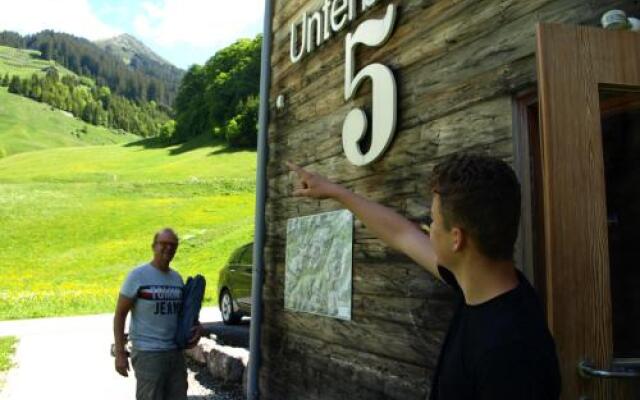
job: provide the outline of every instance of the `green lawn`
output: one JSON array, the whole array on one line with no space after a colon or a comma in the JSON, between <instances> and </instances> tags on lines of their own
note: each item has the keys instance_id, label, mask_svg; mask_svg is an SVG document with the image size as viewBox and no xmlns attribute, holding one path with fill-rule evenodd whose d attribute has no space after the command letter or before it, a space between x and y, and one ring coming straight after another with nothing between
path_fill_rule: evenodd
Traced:
<instances>
[{"instance_id":1,"label":"green lawn","mask_svg":"<svg viewBox=\"0 0 640 400\"><path fill-rule=\"evenodd\" d=\"M7 72L10 76L17 75L22 78L31 77L33 73L42 74L44 69L50 66L55 66L61 75L75 75L74 73L61 66L52 60L44 60L39 58L40 52L36 50L24 49L20 49L4 46L0 46L0 77L2 79Z\"/></svg>"},{"instance_id":2,"label":"green lawn","mask_svg":"<svg viewBox=\"0 0 640 400\"><path fill-rule=\"evenodd\" d=\"M205 147L177 154L175 148L149 148L121 145L58 148L18 154L0 160L0 275L0 319L7 319L105 312L113 310L119 287L127 271L151 258L150 243L154 232L165 226L174 227L182 239L174 264L184 277L198 273L204 274L208 281L206 302L214 303L217 272L234 248L251 240L253 232L255 165L255 151L227 152L221 147ZM3 132L0 128L0 144Z\"/></svg>"},{"instance_id":3,"label":"green lawn","mask_svg":"<svg viewBox=\"0 0 640 400\"><path fill-rule=\"evenodd\" d=\"M5 337L0 337L0 373L8 371L12 366L12 358L15 351L15 347L17 343L17 338L10 336Z\"/></svg>"},{"instance_id":4,"label":"green lawn","mask_svg":"<svg viewBox=\"0 0 640 400\"><path fill-rule=\"evenodd\" d=\"M81 146L129 142L140 138L134 135L116 133L106 128L90 125L60 110L54 109L47 105L24 97L9 93L5 87L0 87L0 158L12 154L55 147L72 146Z\"/></svg>"}]
</instances>

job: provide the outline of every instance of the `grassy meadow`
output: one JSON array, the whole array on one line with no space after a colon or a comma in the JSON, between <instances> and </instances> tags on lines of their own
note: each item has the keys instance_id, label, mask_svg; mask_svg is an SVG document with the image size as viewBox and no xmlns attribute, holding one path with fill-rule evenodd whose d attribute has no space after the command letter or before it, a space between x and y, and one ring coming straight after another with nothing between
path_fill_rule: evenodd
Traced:
<instances>
[{"instance_id":1,"label":"grassy meadow","mask_svg":"<svg viewBox=\"0 0 640 400\"><path fill-rule=\"evenodd\" d=\"M18 341L16 337L10 336L0 337L0 390L2 389L5 383L5 378L8 371L14 366L13 357L16 350L16 346Z\"/></svg>"},{"instance_id":2,"label":"grassy meadow","mask_svg":"<svg viewBox=\"0 0 640 400\"><path fill-rule=\"evenodd\" d=\"M44 60L39 58L40 52L36 50L26 49L19 49L0 45L0 79L8 72L9 76L17 75L23 78L31 77L34 73L39 74L43 74L43 70L50 66L55 66L61 75L75 75L74 73L56 63L54 60Z\"/></svg>"},{"instance_id":3,"label":"grassy meadow","mask_svg":"<svg viewBox=\"0 0 640 400\"><path fill-rule=\"evenodd\" d=\"M218 271L234 248L251 240L253 233L256 155L251 151L232 152L211 143L192 143L184 147L158 147L136 143L105 144L136 138L132 135L116 135L104 129L88 126L88 133L77 137L70 132L74 124L85 126L82 122L30 100L10 94L0 89L0 147L11 150L0 161L0 274L0 319L10 319L108 312L113 310L120 285L129 270L151 259L150 243L154 232L165 226L175 227L182 240L173 266L185 277L199 273L207 277L206 303L217 303L215 292Z\"/></svg>"},{"instance_id":4,"label":"grassy meadow","mask_svg":"<svg viewBox=\"0 0 640 400\"><path fill-rule=\"evenodd\" d=\"M17 153L66 146L82 146L128 142L137 139L136 135L118 133L103 127L90 125L60 110L54 109L47 105L30 99L9 93L6 87L0 87L0 158Z\"/></svg>"},{"instance_id":5,"label":"grassy meadow","mask_svg":"<svg viewBox=\"0 0 640 400\"><path fill-rule=\"evenodd\" d=\"M9 93L7 87L0 87L0 158L13 154L56 147L97 145L129 142L138 138L134 135L113 130L100 126L94 126L75 118L69 113L53 108L49 105ZM75 74L54 62L37 58L39 51L0 46L0 80L8 73L10 77L16 74L22 78L29 78L34 74L44 76L46 67L55 66L61 76Z\"/></svg>"},{"instance_id":6,"label":"grassy meadow","mask_svg":"<svg viewBox=\"0 0 640 400\"><path fill-rule=\"evenodd\" d=\"M12 358L15 351L15 347L17 343L17 337L8 336L6 337L0 337L0 374L7 371L11 368L12 364Z\"/></svg>"},{"instance_id":7,"label":"grassy meadow","mask_svg":"<svg viewBox=\"0 0 640 400\"><path fill-rule=\"evenodd\" d=\"M205 301L210 304L217 302L215 291L218 272L234 248L251 240L253 232L256 152L246 151L232 152L202 139L176 147L159 147L150 142L136 142L137 136L90 125L48 105L9 93L6 88L0 88L0 275L0 320L106 312L113 311L120 285L129 270L151 259L150 243L154 232L165 226L175 227L182 240L173 266L185 277L199 273L207 277L208 287ZM55 63L36 58L37 52L0 46L0 79L6 73L28 77ZM56 64L61 74L73 74Z\"/></svg>"}]
</instances>

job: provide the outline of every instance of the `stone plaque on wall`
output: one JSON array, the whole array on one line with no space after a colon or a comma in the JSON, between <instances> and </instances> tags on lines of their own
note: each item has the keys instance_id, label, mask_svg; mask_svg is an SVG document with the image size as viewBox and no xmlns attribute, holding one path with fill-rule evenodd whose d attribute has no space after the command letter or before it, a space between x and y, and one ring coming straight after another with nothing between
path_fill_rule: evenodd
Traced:
<instances>
[{"instance_id":1,"label":"stone plaque on wall","mask_svg":"<svg viewBox=\"0 0 640 400\"><path fill-rule=\"evenodd\" d=\"M351 320L353 217L351 212L344 210L288 219L287 227L285 290L284 297L285 309L322 315L347 320Z\"/></svg>"}]
</instances>

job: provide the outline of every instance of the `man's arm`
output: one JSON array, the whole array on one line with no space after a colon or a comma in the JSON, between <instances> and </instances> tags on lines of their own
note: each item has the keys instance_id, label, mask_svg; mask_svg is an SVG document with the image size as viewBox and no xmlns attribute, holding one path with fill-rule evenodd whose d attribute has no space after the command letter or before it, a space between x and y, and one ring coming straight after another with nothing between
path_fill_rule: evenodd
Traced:
<instances>
[{"instance_id":1,"label":"man's arm","mask_svg":"<svg viewBox=\"0 0 640 400\"><path fill-rule=\"evenodd\" d=\"M125 323L127 315L133 306L133 300L120 294L117 303L114 318L114 328L115 354L115 369L120 375L128 377L129 365L125 348L125 334L124 336Z\"/></svg>"},{"instance_id":2,"label":"man's arm","mask_svg":"<svg viewBox=\"0 0 640 400\"><path fill-rule=\"evenodd\" d=\"M299 187L294 191L294 195L321 199L331 198L341 203L352 212L379 238L389 246L404 253L441 280L437 265L437 259L428 235L424 233L413 223L390 208L381 205L356 194L341 185L334 183L319 175L311 173L293 163L288 163L289 168L297 174L299 181Z\"/></svg>"}]
</instances>

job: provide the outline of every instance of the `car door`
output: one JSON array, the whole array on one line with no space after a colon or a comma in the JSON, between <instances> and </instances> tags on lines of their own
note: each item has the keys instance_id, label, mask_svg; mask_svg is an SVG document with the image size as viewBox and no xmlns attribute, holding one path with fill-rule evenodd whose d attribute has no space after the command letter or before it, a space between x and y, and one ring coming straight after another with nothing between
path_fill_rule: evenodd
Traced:
<instances>
[{"instance_id":1,"label":"car door","mask_svg":"<svg viewBox=\"0 0 640 400\"><path fill-rule=\"evenodd\" d=\"M253 264L252 260L253 256L253 244L248 245L243 247L239 257L236 269L236 275L235 289L237 296L236 298L242 311L247 312L250 310L251 302L251 295L252 273Z\"/></svg>"},{"instance_id":2,"label":"car door","mask_svg":"<svg viewBox=\"0 0 640 400\"><path fill-rule=\"evenodd\" d=\"M226 285L230 291L232 298L237 302L239 294L238 289L239 285L242 280L239 276L240 274L239 266L240 258L242 254L243 248L238 249L234 250L225 267L226 271Z\"/></svg>"}]
</instances>

